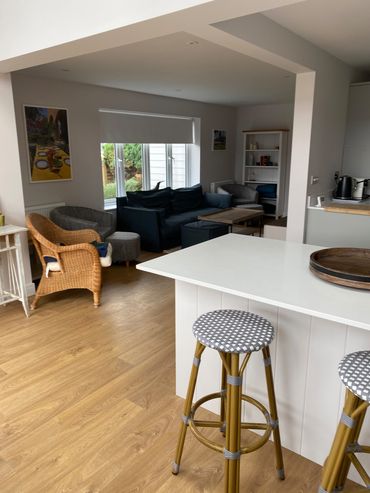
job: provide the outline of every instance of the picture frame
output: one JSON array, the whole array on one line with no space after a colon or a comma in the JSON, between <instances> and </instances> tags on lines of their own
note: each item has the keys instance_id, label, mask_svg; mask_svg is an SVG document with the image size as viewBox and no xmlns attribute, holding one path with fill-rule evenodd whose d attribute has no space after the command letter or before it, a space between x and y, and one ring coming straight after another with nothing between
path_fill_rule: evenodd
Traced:
<instances>
[{"instance_id":1,"label":"picture frame","mask_svg":"<svg viewBox=\"0 0 370 493\"><path fill-rule=\"evenodd\" d=\"M28 162L29 177L31 183L38 183L68 181L72 180L72 164L70 150L70 144L68 122L68 112L66 108L43 106L27 105L23 105Z\"/></svg>"},{"instance_id":2,"label":"picture frame","mask_svg":"<svg viewBox=\"0 0 370 493\"><path fill-rule=\"evenodd\" d=\"M212 131L212 151L225 150L226 150L226 130L222 130L214 129Z\"/></svg>"}]
</instances>

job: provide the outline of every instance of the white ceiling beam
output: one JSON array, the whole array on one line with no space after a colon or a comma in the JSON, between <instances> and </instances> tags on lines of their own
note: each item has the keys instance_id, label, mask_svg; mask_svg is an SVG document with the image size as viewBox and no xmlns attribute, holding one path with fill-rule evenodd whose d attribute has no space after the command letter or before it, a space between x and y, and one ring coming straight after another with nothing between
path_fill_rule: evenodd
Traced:
<instances>
[{"instance_id":1,"label":"white ceiling beam","mask_svg":"<svg viewBox=\"0 0 370 493\"><path fill-rule=\"evenodd\" d=\"M256 59L263 62L267 63L296 74L307 72L313 70L303 65L299 64L280 55L256 45L250 42L232 35L212 26L203 27L201 28L192 28L187 30L188 33L211 42L222 46L229 49Z\"/></svg>"},{"instance_id":2,"label":"white ceiling beam","mask_svg":"<svg viewBox=\"0 0 370 493\"><path fill-rule=\"evenodd\" d=\"M158 9L148 8L153 18L148 19L148 14L143 7L147 2L143 0L135 2L136 18L131 11L125 19L126 24L122 27L111 29L102 15L108 12L111 17L116 15L115 11L108 7L117 0L106 0L102 12L100 3L99 11L101 15L97 18L87 14L90 25L85 24L83 15L79 12L81 25L79 34L74 20L74 30L69 31L67 27L75 15L73 8L81 8L80 2L64 2L63 8L54 13L48 2L48 16L54 17L52 22L36 22L34 4L22 2L22 11L19 17L1 14L6 4L14 15L14 5L19 8L19 3L13 0L1 3L0 16L0 72L9 72L68 58L125 45L189 29L208 30L209 25L218 22L296 3L297 0L224 0L205 1L189 0L165 1L150 3L159 5ZM10 16L13 20L10 31L5 21ZM121 19L122 2L121 10L117 11L117 17ZM140 21L140 6L142 7L141 18L146 20ZM90 1L89 10L94 8ZM189 8L183 6L198 4ZM177 11L173 8L175 4Z\"/></svg>"}]
</instances>

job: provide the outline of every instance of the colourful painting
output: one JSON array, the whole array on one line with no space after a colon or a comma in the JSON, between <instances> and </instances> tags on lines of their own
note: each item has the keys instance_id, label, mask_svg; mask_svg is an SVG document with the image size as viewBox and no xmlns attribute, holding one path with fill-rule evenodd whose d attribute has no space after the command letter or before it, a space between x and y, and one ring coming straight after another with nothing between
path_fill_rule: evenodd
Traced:
<instances>
[{"instance_id":1,"label":"colourful painting","mask_svg":"<svg viewBox=\"0 0 370 493\"><path fill-rule=\"evenodd\" d=\"M50 181L72 180L71 167L71 161L68 130L67 109L32 106L24 106L27 144L29 160L30 178L32 183Z\"/></svg>"}]
</instances>

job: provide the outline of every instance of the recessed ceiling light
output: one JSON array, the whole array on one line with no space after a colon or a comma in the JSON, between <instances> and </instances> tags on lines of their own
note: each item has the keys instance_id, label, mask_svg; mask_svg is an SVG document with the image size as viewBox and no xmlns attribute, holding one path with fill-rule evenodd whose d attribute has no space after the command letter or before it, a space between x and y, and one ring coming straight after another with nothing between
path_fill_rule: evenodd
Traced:
<instances>
[{"instance_id":1,"label":"recessed ceiling light","mask_svg":"<svg viewBox=\"0 0 370 493\"><path fill-rule=\"evenodd\" d=\"M195 46L199 45L199 42L195 40L191 40L190 42L189 40L186 44L190 46Z\"/></svg>"}]
</instances>

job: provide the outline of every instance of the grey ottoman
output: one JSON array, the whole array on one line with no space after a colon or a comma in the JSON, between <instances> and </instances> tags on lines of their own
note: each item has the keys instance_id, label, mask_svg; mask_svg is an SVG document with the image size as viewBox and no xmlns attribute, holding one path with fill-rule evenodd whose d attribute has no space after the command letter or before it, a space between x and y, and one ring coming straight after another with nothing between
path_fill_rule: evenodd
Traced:
<instances>
[{"instance_id":1,"label":"grey ottoman","mask_svg":"<svg viewBox=\"0 0 370 493\"><path fill-rule=\"evenodd\" d=\"M181 231L181 244L182 248L186 248L193 245L215 238L228 233L228 225L220 223L207 221L196 221L194 222L188 223L182 226Z\"/></svg>"},{"instance_id":2,"label":"grey ottoman","mask_svg":"<svg viewBox=\"0 0 370 493\"><path fill-rule=\"evenodd\" d=\"M112 262L125 262L128 267L130 260L135 260L140 254L140 238L139 234L132 232L128 232L116 231L104 240L111 243L113 251L112 256Z\"/></svg>"}]
</instances>

